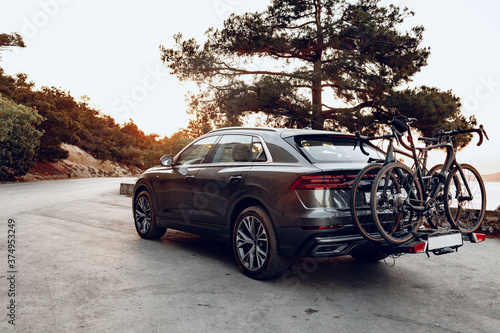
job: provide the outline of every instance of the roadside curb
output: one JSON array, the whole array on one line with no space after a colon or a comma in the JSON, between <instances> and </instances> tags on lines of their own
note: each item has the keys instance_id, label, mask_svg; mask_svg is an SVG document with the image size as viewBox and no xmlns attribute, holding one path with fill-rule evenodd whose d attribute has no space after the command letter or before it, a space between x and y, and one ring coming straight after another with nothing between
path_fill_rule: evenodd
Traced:
<instances>
[{"instance_id":1,"label":"roadside curb","mask_svg":"<svg viewBox=\"0 0 500 333\"><path fill-rule=\"evenodd\" d=\"M120 195L132 195L135 184L134 182L128 182L126 183L121 183L120 186Z\"/></svg>"}]
</instances>

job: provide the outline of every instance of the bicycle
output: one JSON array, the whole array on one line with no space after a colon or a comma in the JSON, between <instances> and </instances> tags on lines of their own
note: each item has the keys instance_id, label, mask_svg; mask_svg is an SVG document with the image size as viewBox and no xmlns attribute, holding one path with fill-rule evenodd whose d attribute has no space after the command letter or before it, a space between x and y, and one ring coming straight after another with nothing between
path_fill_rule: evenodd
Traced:
<instances>
[{"instance_id":1,"label":"bicycle","mask_svg":"<svg viewBox=\"0 0 500 333\"><path fill-rule=\"evenodd\" d=\"M420 227L424 216L434 228L440 227L432 222L432 218L438 209L443 209L451 227L465 233L472 233L479 227L483 219L486 205L486 195L483 181L476 169L468 164L460 165L456 160L456 155L451 139L458 134L477 132L480 137L478 147L483 141L483 134L488 139L484 128L463 130L459 129L440 133L434 138L421 138L431 144L424 147L416 147L409 127L416 119L403 117L394 120L391 126L400 134L408 132L409 146L400 141L403 146L411 152L411 156L414 162L414 171L408 166L399 162L394 162L386 164L379 170L372 184L370 199L371 214L378 232L386 240L394 244L402 244L414 239L417 231ZM446 159L439 171L430 174L425 178L417 151L426 154L430 149L442 148L446 149Z\"/></svg>"},{"instance_id":2,"label":"bicycle","mask_svg":"<svg viewBox=\"0 0 500 333\"><path fill-rule=\"evenodd\" d=\"M486 199L484 183L478 171L471 164L459 164L456 160L456 154L453 148L453 155L446 154L449 158L444 163L451 163L450 170L451 170L444 187L438 195L438 199L435 203L434 215L445 213L447 219L436 218L428 219L432 227L440 229L447 229L451 228L460 230L463 233L472 233L478 229L484 216L486 204ZM431 138L418 138L426 143L426 148L416 148L427 153L428 149L433 149L432 144L446 143L446 147L453 147L453 138L460 134L477 132L480 137L477 146L481 146L483 141L483 135L489 140L482 124L478 129L463 130L459 128L451 131L442 131ZM425 193L429 195L438 185L436 181L436 177L446 178L442 171L444 164L439 164L432 168L429 174L435 174L427 184ZM466 213L468 218L464 218Z\"/></svg>"},{"instance_id":3,"label":"bicycle","mask_svg":"<svg viewBox=\"0 0 500 333\"><path fill-rule=\"evenodd\" d=\"M399 154L413 159L413 155L408 152L412 149L401 140L402 133L397 130L401 125L397 116L390 125L392 132L380 136L368 137L360 135L359 130L355 134L355 144L354 149L356 149L358 140L360 143L359 147L365 155L369 155L363 148L363 142L368 142L374 140L389 140L389 144L385 155L385 159L378 160L370 158L368 162L375 162L368 165L359 172L353 182L350 195L350 201L351 219L358 230L366 239L378 242L384 240L376 227L371 215L370 202L371 188L374 178L383 166L392 163L396 162L395 154ZM427 169L428 150L419 151L418 160L422 170L424 181L430 179L430 175L441 169L443 165L437 165L428 170ZM405 149L404 151L394 146L394 140ZM431 227L435 227L437 223L429 220Z\"/></svg>"},{"instance_id":4,"label":"bicycle","mask_svg":"<svg viewBox=\"0 0 500 333\"><path fill-rule=\"evenodd\" d=\"M370 163L359 172L353 181L351 188L350 199L350 203L351 219L358 230L366 239L378 242L384 239L378 231L373 220L370 207L370 197L372 184L375 177L380 170L385 165L396 162L395 154L398 153L408 157L413 157L407 151L401 150L394 146L395 139L401 145L400 139L401 133L398 132L392 123L390 126L392 132L378 136L371 137L361 136L359 131L355 131L355 142L354 149L356 149L358 140L360 149L366 156L370 155L363 149L363 143L375 140L388 140L389 144L384 159L373 159L371 158L367 161Z\"/></svg>"}]
</instances>

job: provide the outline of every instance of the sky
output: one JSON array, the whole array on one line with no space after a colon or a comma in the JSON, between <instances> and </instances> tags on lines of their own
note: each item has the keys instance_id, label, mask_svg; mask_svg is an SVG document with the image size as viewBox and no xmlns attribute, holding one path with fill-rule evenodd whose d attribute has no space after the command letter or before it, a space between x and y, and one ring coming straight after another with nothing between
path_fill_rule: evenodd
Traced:
<instances>
[{"instance_id":1,"label":"sky","mask_svg":"<svg viewBox=\"0 0 500 333\"><path fill-rule=\"evenodd\" d=\"M161 64L159 46L173 47L173 35L179 32L186 38L195 38L202 44L205 31L211 27L219 28L230 14L265 10L271 0L190 0L186 1L148 0L135 1L59 0L0 0L0 32L6 33L17 32L23 36L27 48L2 52L0 65L7 74L26 73L37 87L52 86L68 91L77 99L84 95L90 97L90 104L121 123L132 119L146 134L170 135L188 124L186 93L198 89L193 83L181 83ZM422 46L430 46L431 52L427 66L415 76L410 86L428 85L445 91L450 90L462 100L462 111L466 116L474 115L485 127L490 139L480 147L472 144L458 154L458 162L473 164L483 174L500 172L500 131L497 127L500 122L500 44L497 37L500 32L500 2L489 0L439 0L383 0L382 4L393 4L414 10L415 16L407 19L401 31L416 25L423 25L425 29ZM436 161L442 158L436 155Z\"/></svg>"}]
</instances>

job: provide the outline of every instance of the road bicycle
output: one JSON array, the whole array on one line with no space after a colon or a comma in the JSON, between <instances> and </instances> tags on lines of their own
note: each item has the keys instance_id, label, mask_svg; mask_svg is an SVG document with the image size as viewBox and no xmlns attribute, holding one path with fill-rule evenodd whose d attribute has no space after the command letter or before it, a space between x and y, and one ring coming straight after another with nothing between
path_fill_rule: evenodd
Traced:
<instances>
[{"instance_id":1,"label":"road bicycle","mask_svg":"<svg viewBox=\"0 0 500 333\"><path fill-rule=\"evenodd\" d=\"M364 150L363 145L368 142L378 140L387 140L389 143L386 153L380 152L386 156L382 159L374 159L370 157L368 161L369 164L360 171L354 179L351 187L350 200L351 219L358 230L366 239L378 242L384 239L379 233L371 214L370 204L371 188L374 180L377 174L382 168L385 165L396 162L396 154L400 154L409 157L413 156L407 151L399 149L394 145L395 140L400 145L401 132L399 134L393 124L390 124L391 132L378 136L368 137L360 135L359 131L354 132L356 138L354 148L355 150L359 142L359 148L366 156L370 155Z\"/></svg>"},{"instance_id":2,"label":"road bicycle","mask_svg":"<svg viewBox=\"0 0 500 333\"><path fill-rule=\"evenodd\" d=\"M457 162L452 140L458 134L477 132L480 137L478 145L482 144L483 134L488 138L482 126L478 129L458 130L443 132L432 138L418 138L426 143L426 147L416 147L411 134L410 127L415 118L397 117L391 123L392 134L369 138L356 135L360 142L360 150L364 142L376 139L388 139L389 145L385 159L377 164L370 164L361 171L353 182L351 193L351 214L354 223L363 236L374 241L386 240L394 244L400 244L413 240L425 217L429 227L435 229L457 229L464 233L471 233L477 229L481 223L486 205L486 198L484 184L479 174L471 165L465 164L461 165ZM428 152L437 148L444 148L447 152L445 163L434 167L429 170L426 168ZM415 163L412 168L395 160L394 153L398 153L411 158ZM408 145L401 139L402 135L408 131ZM394 141L398 142L405 150L394 148Z\"/></svg>"},{"instance_id":3,"label":"road bicycle","mask_svg":"<svg viewBox=\"0 0 500 333\"><path fill-rule=\"evenodd\" d=\"M404 148L410 148L415 164L413 169L402 163L396 162L385 165L377 174L373 182L371 190L370 207L375 226L383 238L393 244L401 244L414 239L424 216L433 228L439 228L432 218L443 209L448 222L451 228L459 230L463 233L472 233L479 227L483 219L486 205L486 194L483 180L475 168L467 164L461 165L456 160L455 149L452 142L452 138L459 134L472 133L479 133L479 146L483 143L483 134L488 139L483 127L465 130L459 129L440 133L434 138L422 138L433 144L417 148L413 142L410 127L415 120L410 118L401 118L393 123L399 133L408 132L409 145ZM439 171L428 174L428 179L424 179L424 173L418 159L418 151L426 151L443 147L446 151L446 159Z\"/></svg>"},{"instance_id":4,"label":"road bicycle","mask_svg":"<svg viewBox=\"0 0 500 333\"><path fill-rule=\"evenodd\" d=\"M364 154L369 155L363 148L363 144L370 141L379 140L388 140L388 147L383 159L376 159L370 158L368 162L371 163L361 170L353 181L350 197L350 204L351 216L353 223L361 234L367 239L378 242L385 239L379 232L372 217L370 206L371 190L374 179L383 166L388 164L395 163L397 154L413 159L411 152L411 147L406 144L401 139L403 133L397 129L405 126L400 123L399 118L395 118L390 125L391 132L378 136L371 137L361 136L358 130L355 134L356 138L354 150L359 142L359 147ZM443 165L437 165L427 170L428 149L425 149L418 152L418 163L422 172L423 179L427 182L431 174L441 169ZM436 226L437 222L430 221L432 227ZM402 146L404 150L398 148L393 144L396 142L398 146ZM436 215L430 219L443 218ZM428 146L430 141L426 141Z\"/></svg>"}]
</instances>

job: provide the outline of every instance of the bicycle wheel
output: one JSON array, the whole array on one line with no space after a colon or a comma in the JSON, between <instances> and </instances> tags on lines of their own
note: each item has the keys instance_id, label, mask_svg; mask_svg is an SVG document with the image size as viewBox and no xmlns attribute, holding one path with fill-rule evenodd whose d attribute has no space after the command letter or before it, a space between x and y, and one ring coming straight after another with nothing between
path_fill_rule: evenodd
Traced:
<instances>
[{"instance_id":1,"label":"bicycle wheel","mask_svg":"<svg viewBox=\"0 0 500 333\"><path fill-rule=\"evenodd\" d=\"M427 217L426 220L430 227L436 229L443 230L447 230L453 228L449 221L445 211L444 203L445 199L444 190L445 181L439 179L439 175L444 165L442 164L437 164L430 169L427 173L427 177L426 188L427 195L432 195L438 185L440 189L434 201L434 208ZM453 181L455 184L458 182L458 178L454 176ZM460 211L457 210L454 215L456 216Z\"/></svg>"},{"instance_id":2,"label":"bicycle wheel","mask_svg":"<svg viewBox=\"0 0 500 333\"><path fill-rule=\"evenodd\" d=\"M350 201L351 219L358 230L366 239L374 241L380 241L384 239L380 234L377 229L371 214L370 203L371 188L375 177L382 167L381 163L368 165L360 171L354 180L351 189Z\"/></svg>"},{"instance_id":3,"label":"bicycle wheel","mask_svg":"<svg viewBox=\"0 0 500 333\"><path fill-rule=\"evenodd\" d=\"M444 165L442 164L436 164L438 165L434 165L430 170L426 172L426 175L430 176L426 183L426 186L430 186L430 182L432 179L432 175L437 174L435 173L441 172L442 169Z\"/></svg>"},{"instance_id":4,"label":"bicycle wheel","mask_svg":"<svg viewBox=\"0 0 500 333\"><path fill-rule=\"evenodd\" d=\"M393 244L401 244L409 241L414 238L414 234L418 229L422 222L422 213L416 211L410 206L422 206L423 202L423 196L421 187L412 170L407 166L401 163L392 163L382 168L377 175L372 186L370 203L373 218L377 228L382 237Z\"/></svg>"},{"instance_id":5,"label":"bicycle wheel","mask_svg":"<svg viewBox=\"0 0 500 333\"><path fill-rule=\"evenodd\" d=\"M478 229L484 217L486 206L486 193L484 183L480 175L475 168L467 164L461 164L463 176L459 167L455 167L450 173L446 182L444 191L446 199L444 203L445 211L450 222L454 228L459 230L464 233L471 233ZM469 193L467 188L471 189Z\"/></svg>"}]
</instances>

